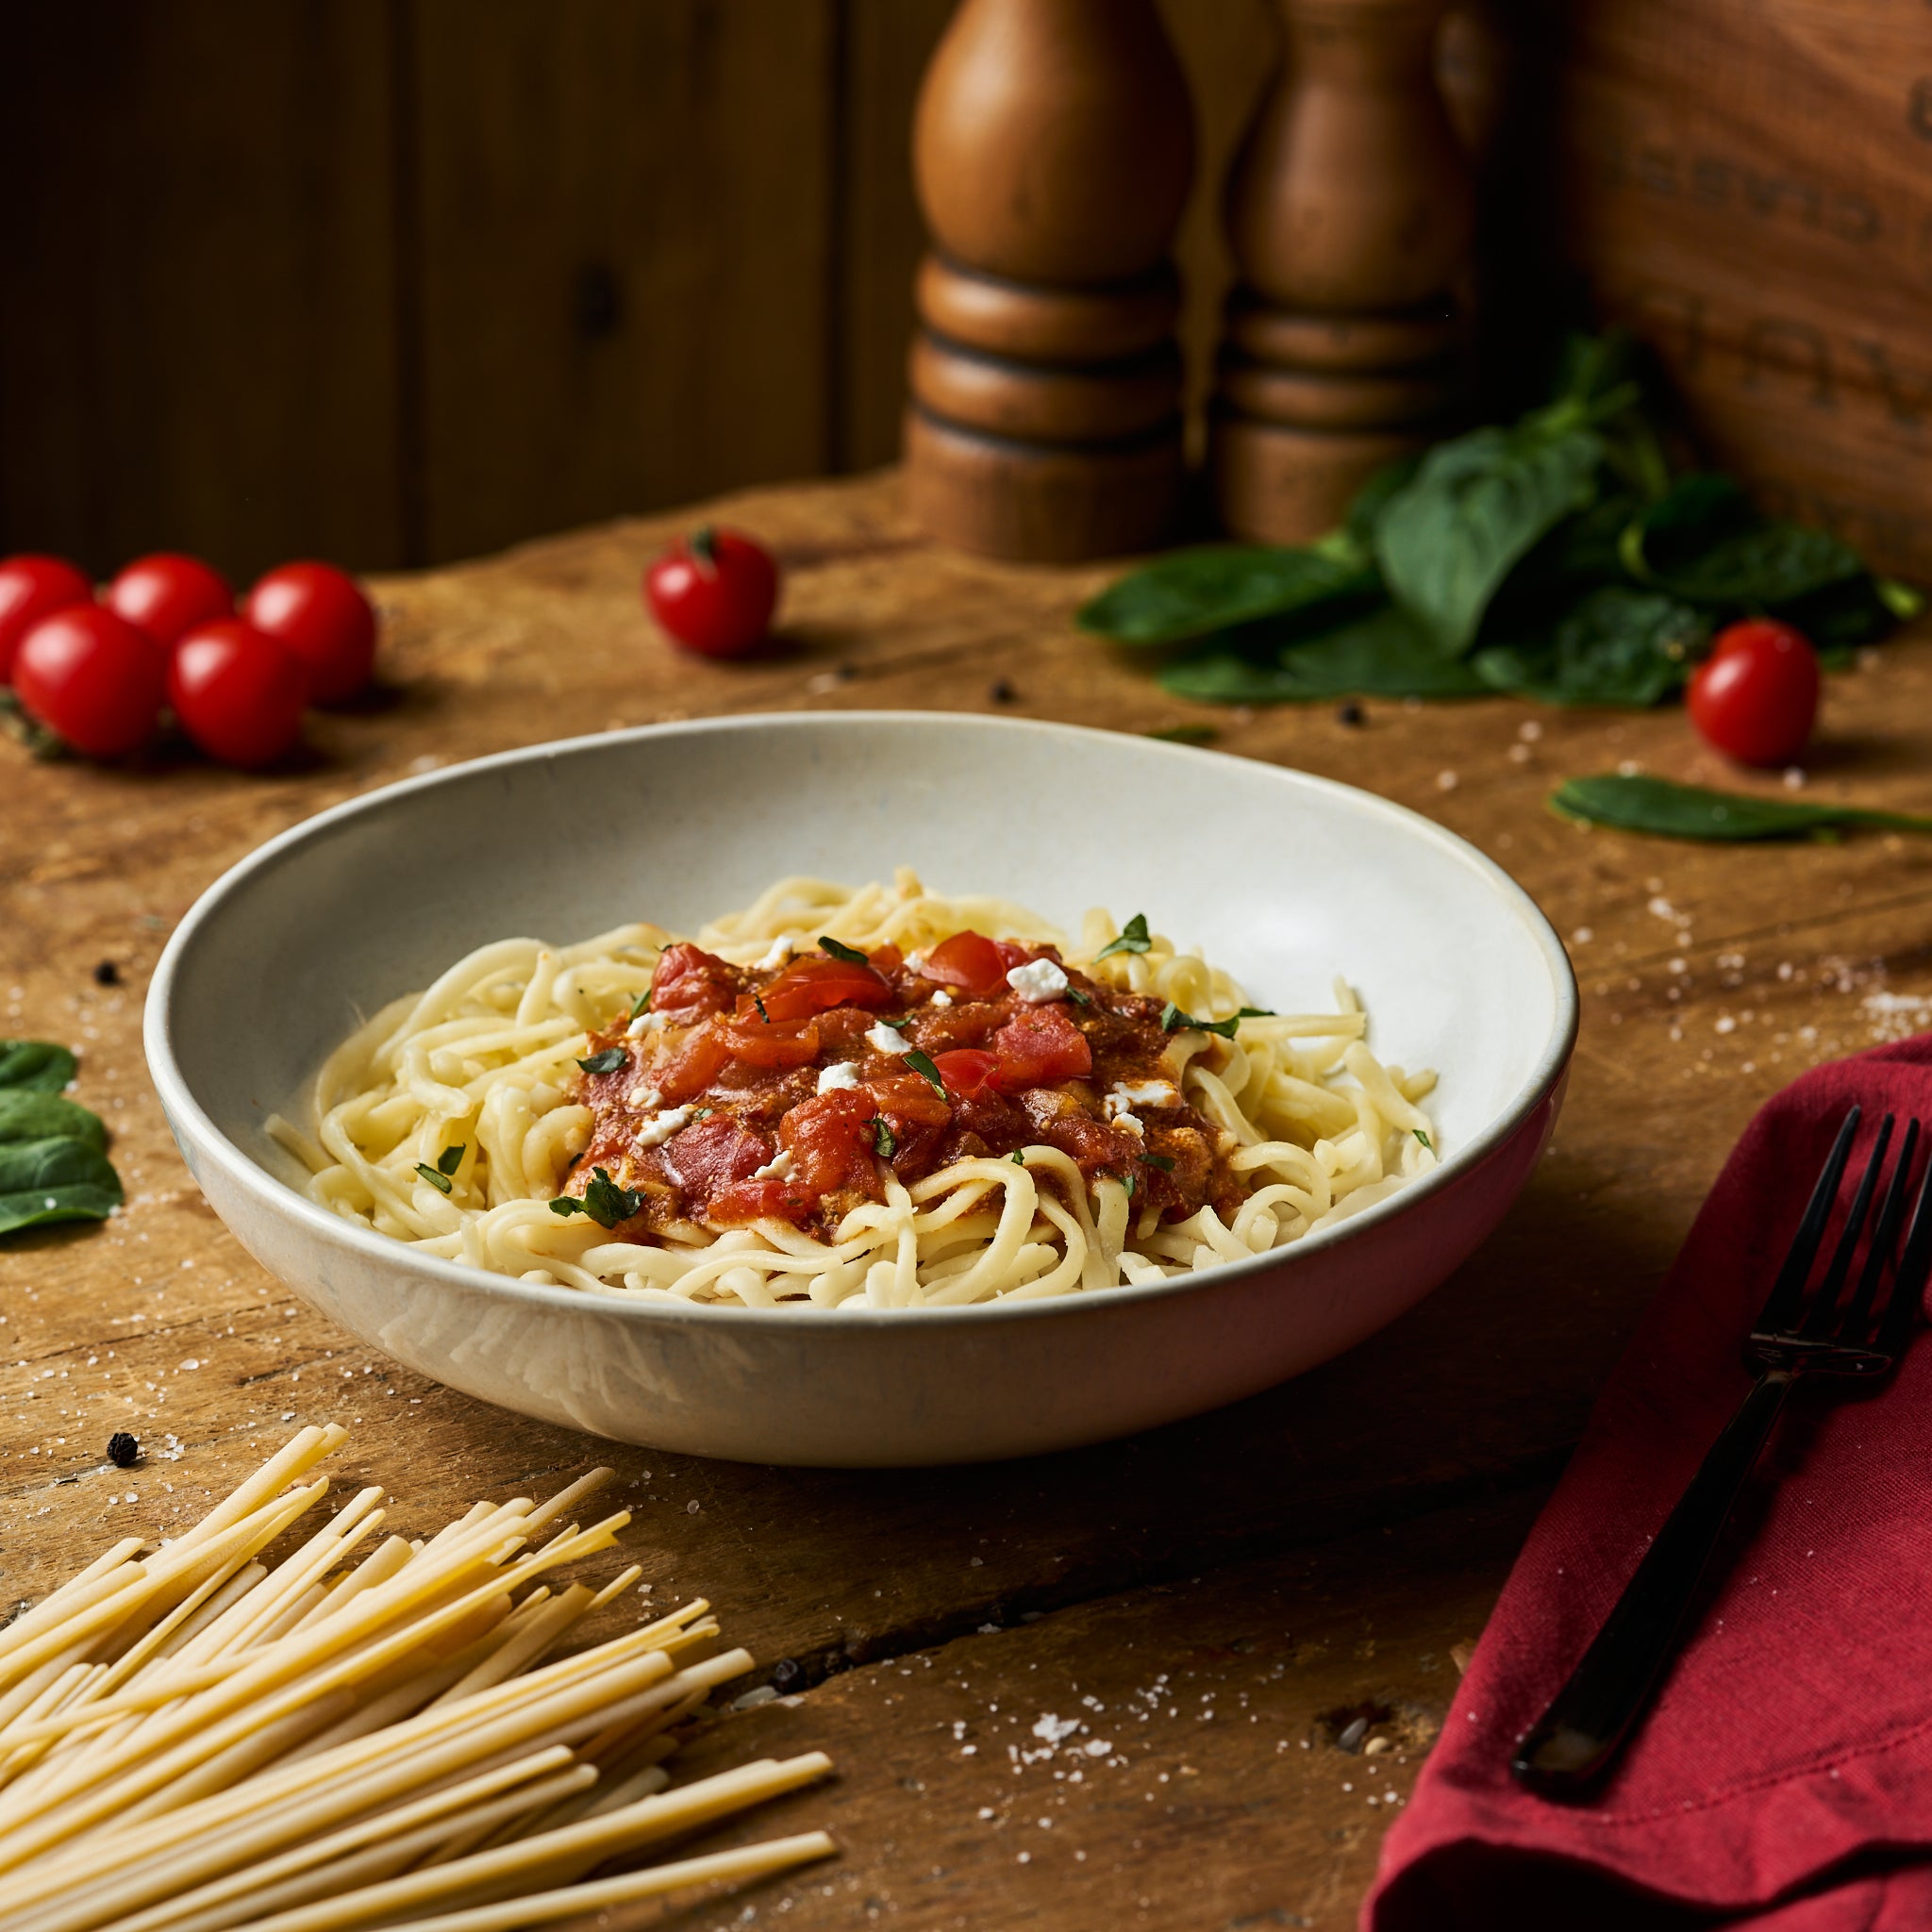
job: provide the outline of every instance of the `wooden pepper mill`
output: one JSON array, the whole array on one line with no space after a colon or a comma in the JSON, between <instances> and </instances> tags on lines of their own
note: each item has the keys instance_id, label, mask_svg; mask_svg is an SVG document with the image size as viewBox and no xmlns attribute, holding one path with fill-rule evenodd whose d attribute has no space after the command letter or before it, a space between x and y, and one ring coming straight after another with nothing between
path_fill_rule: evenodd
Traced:
<instances>
[{"instance_id":1,"label":"wooden pepper mill","mask_svg":"<svg viewBox=\"0 0 1932 1932\"><path fill-rule=\"evenodd\" d=\"M1152 0L963 0L925 74L914 123L914 165L919 196L935 245L918 270L905 444L910 507L928 530L963 549L1011 558L1063 561L1146 549L1166 535L1178 508L1183 475L1181 358L1174 334L1181 290L1168 253L1193 172L1193 124L1184 78Z\"/></svg>"},{"instance_id":2,"label":"wooden pepper mill","mask_svg":"<svg viewBox=\"0 0 1932 1932\"><path fill-rule=\"evenodd\" d=\"M1435 78L1435 40L1447 0L1274 0L1283 31L1283 60L1230 174L1225 218L1239 279L1227 306L1209 427L1209 460L1220 520L1232 534L1257 541L1304 543L1336 525L1361 484L1379 468L1441 434L1460 397L1463 329L1454 292L1464 275L1474 216L1470 168Z\"/></svg>"}]
</instances>

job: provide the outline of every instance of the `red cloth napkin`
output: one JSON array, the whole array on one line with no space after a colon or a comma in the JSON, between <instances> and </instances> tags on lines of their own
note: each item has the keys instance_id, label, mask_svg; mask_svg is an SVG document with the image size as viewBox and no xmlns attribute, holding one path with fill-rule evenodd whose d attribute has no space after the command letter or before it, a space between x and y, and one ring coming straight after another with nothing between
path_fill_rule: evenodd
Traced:
<instances>
[{"instance_id":1,"label":"red cloth napkin","mask_svg":"<svg viewBox=\"0 0 1932 1932\"><path fill-rule=\"evenodd\" d=\"M1932 1125L1932 1035L1813 1071L1767 1104L1736 1148L1517 1562L1408 1807L1387 1836L1363 1932L1732 1925L1770 1932L1921 1932L1932 1925L1932 1349L1922 1337L1884 1388L1828 1402L1801 1387L1788 1407L1740 1508L1687 1642L1620 1764L1586 1804L1551 1803L1518 1788L1506 1761L1579 1657L1749 1382L1739 1353L1847 1108L1866 1110L1850 1172L1856 1174L1886 1110Z\"/></svg>"}]
</instances>

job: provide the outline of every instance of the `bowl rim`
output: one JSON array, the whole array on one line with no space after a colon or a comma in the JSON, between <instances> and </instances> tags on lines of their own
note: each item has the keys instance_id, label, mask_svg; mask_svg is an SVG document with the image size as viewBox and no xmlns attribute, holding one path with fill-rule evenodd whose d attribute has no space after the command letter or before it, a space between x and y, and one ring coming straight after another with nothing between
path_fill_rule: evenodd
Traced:
<instances>
[{"instance_id":1,"label":"bowl rim","mask_svg":"<svg viewBox=\"0 0 1932 1932\"><path fill-rule=\"evenodd\" d=\"M1574 1051L1579 1022L1578 986L1566 948L1537 902L1506 870L1469 841L1424 814L1360 787L1262 759L1244 759L1286 785L1337 796L1348 806L1394 822L1481 875L1536 941L1549 969L1557 1008L1555 1024L1528 1079L1509 1105L1476 1136L1394 1196L1291 1245L1163 1281L1121 1285L1105 1292L937 1308L749 1308L669 1301L534 1283L425 1254L320 1207L257 1162L218 1127L195 1096L173 1049L173 1000L185 958L234 894L256 878L295 860L304 846L361 814L479 773L669 737L866 726L915 725L1012 735L1116 741L1129 734L1058 721L907 709L733 713L635 726L528 744L457 762L358 793L288 826L233 864L204 890L172 932L152 975L143 1013L143 1043L148 1069L171 1124L259 1208L375 1263L404 1264L450 1289L505 1297L532 1309L586 1310L675 1327L872 1329L1055 1320L1201 1292L1293 1264L1305 1253L1345 1245L1459 1184L1510 1142L1560 1082ZM1140 737L1133 741L1147 756L1184 760L1236 755Z\"/></svg>"}]
</instances>

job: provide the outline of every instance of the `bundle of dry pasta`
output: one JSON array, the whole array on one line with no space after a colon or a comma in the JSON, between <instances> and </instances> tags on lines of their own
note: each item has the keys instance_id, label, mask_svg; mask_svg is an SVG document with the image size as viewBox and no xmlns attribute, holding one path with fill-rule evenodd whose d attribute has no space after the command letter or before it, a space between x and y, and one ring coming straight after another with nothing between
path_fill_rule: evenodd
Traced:
<instances>
[{"instance_id":1,"label":"bundle of dry pasta","mask_svg":"<svg viewBox=\"0 0 1932 1932\"><path fill-rule=\"evenodd\" d=\"M592 1878L599 1867L821 1776L830 1766L820 1753L754 1763L672 1789L666 1768L682 1719L753 1661L743 1650L716 1651L718 1626L701 1599L593 1648L554 1656L571 1628L639 1581L635 1565L600 1588L540 1583L541 1574L613 1546L624 1511L580 1529L569 1515L611 1476L600 1469L544 1502L480 1503L428 1541L380 1538L382 1491L366 1488L272 1566L260 1559L329 1490L302 1478L347 1435L333 1426L306 1429L191 1530L154 1548L127 1538L0 1631L0 1885L9 1932L209 1932L241 1924L274 1932L331 1932L408 1923L419 1932L482 1932L538 1924L701 1884L756 1876L831 1853L832 1840L817 1832Z\"/></svg>"}]
</instances>

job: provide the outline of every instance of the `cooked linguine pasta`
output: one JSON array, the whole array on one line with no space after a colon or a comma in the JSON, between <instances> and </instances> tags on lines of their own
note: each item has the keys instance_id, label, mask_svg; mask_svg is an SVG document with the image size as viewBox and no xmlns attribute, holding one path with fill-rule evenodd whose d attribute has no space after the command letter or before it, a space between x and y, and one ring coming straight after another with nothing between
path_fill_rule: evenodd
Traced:
<instances>
[{"instance_id":1,"label":"cooked linguine pasta","mask_svg":"<svg viewBox=\"0 0 1932 1932\"><path fill-rule=\"evenodd\" d=\"M308 1168L311 1199L425 1252L521 1279L606 1293L741 1307L917 1308L1041 1298L1175 1276L1282 1247L1381 1200L1437 1162L1430 1074L1382 1063L1366 1045L1367 1017L1340 980L1335 1012L1281 1015L1254 1008L1228 975L1146 927L1090 911L1076 941L1006 900L932 895L904 869L889 888L790 877L687 941L641 923L567 947L513 938L478 948L425 991L389 1004L332 1054L315 1080L304 1125L272 1118L269 1130Z\"/></svg>"}]
</instances>

